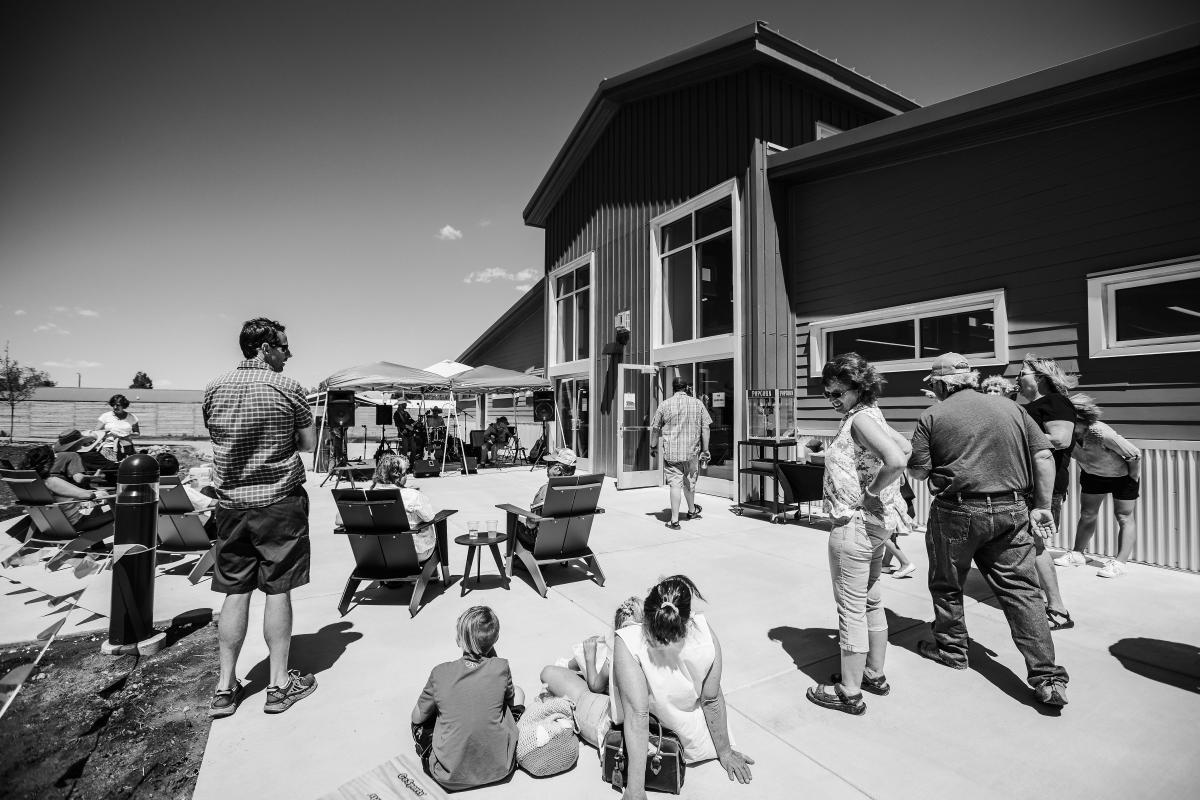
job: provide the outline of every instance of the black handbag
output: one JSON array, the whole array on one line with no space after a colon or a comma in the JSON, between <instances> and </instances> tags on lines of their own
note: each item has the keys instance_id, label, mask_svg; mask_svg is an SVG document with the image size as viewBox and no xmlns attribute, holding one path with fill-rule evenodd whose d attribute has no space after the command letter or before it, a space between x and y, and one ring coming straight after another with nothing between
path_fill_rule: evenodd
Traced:
<instances>
[{"instance_id":1,"label":"black handbag","mask_svg":"<svg viewBox=\"0 0 1200 800\"><path fill-rule=\"evenodd\" d=\"M650 717L649 750L646 761L645 776L645 789L650 790L679 794L684 781L685 765L682 745L677 735L669 729L663 728L656 718ZM611 728L605 737L601 747L602 779L618 790L623 790L627 780L628 763L623 732L621 728Z\"/></svg>"}]
</instances>

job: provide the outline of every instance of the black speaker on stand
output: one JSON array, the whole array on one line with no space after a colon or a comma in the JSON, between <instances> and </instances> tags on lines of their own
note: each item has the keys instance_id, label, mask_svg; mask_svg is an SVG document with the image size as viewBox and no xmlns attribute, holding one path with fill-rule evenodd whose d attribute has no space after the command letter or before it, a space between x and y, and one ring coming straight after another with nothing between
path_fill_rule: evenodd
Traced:
<instances>
[{"instance_id":1,"label":"black speaker on stand","mask_svg":"<svg viewBox=\"0 0 1200 800\"><path fill-rule=\"evenodd\" d=\"M532 404L534 420L538 422L547 422L554 421L556 415L554 397L554 392L550 390L533 391Z\"/></svg>"},{"instance_id":2,"label":"black speaker on stand","mask_svg":"<svg viewBox=\"0 0 1200 800\"><path fill-rule=\"evenodd\" d=\"M334 390L328 392L327 405L327 423L332 427L348 428L353 426L355 422L355 396L353 390Z\"/></svg>"}]
</instances>

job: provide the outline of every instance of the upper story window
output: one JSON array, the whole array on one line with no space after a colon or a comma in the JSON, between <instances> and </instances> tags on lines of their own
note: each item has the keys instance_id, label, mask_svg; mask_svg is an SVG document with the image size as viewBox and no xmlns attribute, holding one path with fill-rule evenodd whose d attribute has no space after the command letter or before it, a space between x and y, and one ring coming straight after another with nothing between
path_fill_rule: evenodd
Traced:
<instances>
[{"instance_id":1,"label":"upper story window","mask_svg":"<svg viewBox=\"0 0 1200 800\"><path fill-rule=\"evenodd\" d=\"M590 278L591 258L587 257L579 262L574 262L551 276L550 286L555 313L555 364L590 358Z\"/></svg>"},{"instance_id":2,"label":"upper story window","mask_svg":"<svg viewBox=\"0 0 1200 800\"><path fill-rule=\"evenodd\" d=\"M821 121L815 121L815 133L814 135L816 140L824 139L842 132L842 129Z\"/></svg>"},{"instance_id":3,"label":"upper story window","mask_svg":"<svg viewBox=\"0 0 1200 800\"><path fill-rule=\"evenodd\" d=\"M1006 304L1003 290L998 290L870 311L813 323L809 327L810 374L818 374L826 361L838 354L854 351L879 366L895 371L927 369L932 360L947 352L955 352L969 357L974 365L998 365L1007 363L1008 347Z\"/></svg>"},{"instance_id":4,"label":"upper story window","mask_svg":"<svg viewBox=\"0 0 1200 800\"><path fill-rule=\"evenodd\" d=\"M1090 355L1095 358L1193 351L1200 350L1200 259L1188 258L1088 276L1089 339Z\"/></svg>"},{"instance_id":5,"label":"upper story window","mask_svg":"<svg viewBox=\"0 0 1200 800\"><path fill-rule=\"evenodd\" d=\"M723 197L694 208L686 207L661 219L657 230L661 268L661 318L660 343L664 345L732 333L734 329L734 219L732 190L727 190Z\"/></svg>"}]
</instances>

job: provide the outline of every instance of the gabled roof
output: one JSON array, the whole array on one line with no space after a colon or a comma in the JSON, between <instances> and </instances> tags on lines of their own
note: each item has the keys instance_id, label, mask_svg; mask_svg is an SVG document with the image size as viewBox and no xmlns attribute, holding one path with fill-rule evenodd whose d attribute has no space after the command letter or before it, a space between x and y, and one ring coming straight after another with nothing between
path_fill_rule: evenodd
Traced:
<instances>
[{"instance_id":1,"label":"gabled roof","mask_svg":"<svg viewBox=\"0 0 1200 800\"><path fill-rule=\"evenodd\" d=\"M503 314L456 358L464 362L477 361L476 354L481 348L495 337L508 329L515 321L544 307L544 295L545 277L543 276Z\"/></svg>"},{"instance_id":2,"label":"gabled roof","mask_svg":"<svg viewBox=\"0 0 1200 800\"><path fill-rule=\"evenodd\" d=\"M1127 89L1188 69L1195 70L1200 62L1200 24L1193 24L1140 40L896 116L880 120L770 156L767 171L772 181L810 180L845 169L850 162L856 170L938 146L936 142L952 136L956 146L1016 135L1028 128L1044 127L1052 116L1078 114L1072 109L1115 89ZM1143 103L1153 99L1144 95Z\"/></svg>"},{"instance_id":3,"label":"gabled roof","mask_svg":"<svg viewBox=\"0 0 1200 800\"><path fill-rule=\"evenodd\" d=\"M623 104L737 71L756 64L774 64L814 78L865 103L892 113L899 113L920 107L916 103L860 74L793 41L759 21L612 78L603 79L522 213L527 225L544 227L547 216L589 152Z\"/></svg>"}]
</instances>

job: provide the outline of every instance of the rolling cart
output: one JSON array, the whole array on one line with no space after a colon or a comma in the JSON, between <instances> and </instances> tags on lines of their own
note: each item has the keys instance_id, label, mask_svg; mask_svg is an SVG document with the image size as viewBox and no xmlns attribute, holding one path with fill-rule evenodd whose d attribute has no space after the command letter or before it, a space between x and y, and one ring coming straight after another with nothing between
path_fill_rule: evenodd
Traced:
<instances>
[{"instance_id":1,"label":"rolling cart","mask_svg":"<svg viewBox=\"0 0 1200 800\"><path fill-rule=\"evenodd\" d=\"M733 513L740 516L746 511L751 511L769 514L771 523L781 523L785 521L787 513L794 511L799 515L799 503L789 499L790 492L785 489L787 481L780 466L789 459L780 456L780 451L796 447L797 441L788 439L751 439L738 442L740 461L744 466L738 469L739 475L752 475L758 490L758 500L752 500L742 496L742 480L738 480L738 503L730 508ZM757 449L757 456L751 455L747 458L747 451L741 448ZM772 487L771 500L766 500L768 484Z\"/></svg>"}]
</instances>

